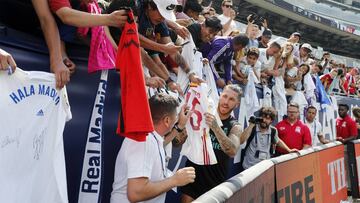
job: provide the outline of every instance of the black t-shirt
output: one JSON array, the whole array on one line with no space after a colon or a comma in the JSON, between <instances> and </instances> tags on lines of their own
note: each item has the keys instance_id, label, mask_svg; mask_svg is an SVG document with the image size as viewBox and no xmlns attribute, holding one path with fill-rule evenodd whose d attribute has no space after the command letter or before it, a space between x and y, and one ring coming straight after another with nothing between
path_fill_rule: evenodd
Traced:
<instances>
[{"instance_id":1,"label":"black t-shirt","mask_svg":"<svg viewBox=\"0 0 360 203\"><path fill-rule=\"evenodd\" d=\"M214 133L210 130L210 134L215 155L217 159L218 163L213 165L198 165L188 160L186 163L186 167L190 167L190 166L195 168L196 176L195 182L187 185L181 188L181 191L195 199L197 198L212 188L223 182L227 179L227 175L230 157L222 151L219 143ZM222 129L228 137L230 131L233 126L237 124L235 117L230 116L230 117L222 121L223 124Z\"/></svg>"},{"instance_id":2,"label":"black t-shirt","mask_svg":"<svg viewBox=\"0 0 360 203\"><path fill-rule=\"evenodd\" d=\"M264 46L259 40L259 43L258 48L268 48L268 46Z\"/></svg>"},{"instance_id":3,"label":"black t-shirt","mask_svg":"<svg viewBox=\"0 0 360 203\"><path fill-rule=\"evenodd\" d=\"M42 35L42 32L38 18L32 4L30 0L1 0L0 7L0 25L5 25L14 29L21 31L38 35Z\"/></svg>"},{"instance_id":4,"label":"black t-shirt","mask_svg":"<svg viewBox=\"0 0 360 203\"><path fill-rule=\"evenodd\" d=\"M187 28L191 34L192 37L196 47L199 49L202 46L203 42L201 38L201 25L198 23L194 23L190 25Z\"/></svg>"}]
</instances>

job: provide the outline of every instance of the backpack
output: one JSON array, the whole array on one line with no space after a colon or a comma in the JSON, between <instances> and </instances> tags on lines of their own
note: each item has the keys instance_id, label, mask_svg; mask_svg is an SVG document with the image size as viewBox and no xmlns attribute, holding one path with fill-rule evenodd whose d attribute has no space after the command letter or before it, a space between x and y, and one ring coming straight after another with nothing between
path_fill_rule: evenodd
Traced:
<instances>
[{"instance_id":1,"label":"backpack","mask_svg":"<svg viewBox=\"0 0 360 203\"><path fill-rule=\"evenodd\" d=\"M247 141L246 145L244 149L242 149L241 154L241 158L240 162L242 170L243 170L242 166L243 164L244 158L247 150L250 144L255 137L256 133L256 125L252 130L252 131ZM275 136L277 132L277 129L275 127L271 126L270 125L271 132L270 137L271 135L271 141L272 145L276 144L275 141ZM275 152L273 147L270 147L270 148L269 152L271 157L273 157L274 153Z\"/></svg>"}]
</instances>

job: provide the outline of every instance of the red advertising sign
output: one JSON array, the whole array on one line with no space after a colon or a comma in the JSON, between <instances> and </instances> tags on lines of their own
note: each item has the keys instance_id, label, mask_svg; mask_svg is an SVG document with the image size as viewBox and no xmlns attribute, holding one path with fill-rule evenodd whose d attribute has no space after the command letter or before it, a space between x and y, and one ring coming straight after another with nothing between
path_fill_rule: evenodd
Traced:
<instances>
[{"instance_id":1,"label":"red advertising sign","mask_svg":"<svg viewBox=\"0 0 360 203\"><path fill-rule=\"evenodd\" d=\"M333 147L317 152L318 157L320 162L319 169L321 179L321 183L323 202L339 202L347 199L347 174L345 166L344 153L344 145L339 145L334 147Z\"/></svg>"},{"instance_id":2,"label":"red advertising sign","mask_svg":"<svg viewBox=\"0 0 360 203\"><path fill-rule=\"evenodd\" d=\"M321 195L321 188L319 176L318 163L317 153L310 153L310 154L283 162L276 165L276 175L277 197L278 202L283 203L298 202L315 203L322 202Z\"/></svg>"},{"instance_id":3,"label":"red advertising sign","mask_svg":"<svg viewBox=\"0 0 360 203\"><path fill-rule=\"evenodd\" d=\"M360 192L360 143L355 143L357 144L354 144L355 149L356 165L358 177L358 187Z\"/></svg>"}]
</instances>

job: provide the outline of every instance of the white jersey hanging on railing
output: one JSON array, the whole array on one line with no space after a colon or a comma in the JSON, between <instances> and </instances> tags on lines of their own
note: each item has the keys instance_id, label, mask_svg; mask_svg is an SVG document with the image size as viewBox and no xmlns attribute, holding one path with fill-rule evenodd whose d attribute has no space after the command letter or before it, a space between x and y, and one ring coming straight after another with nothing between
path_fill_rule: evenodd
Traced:
<instances>
[{"instance_id":1,"label":"white jersey hanging on railing","mask_svg":"<svg viewBox=\"0 0 360 203\"><path fill-rule=\"evenodd\" d=\"M219 95L216 84L213 73L212 74L211 67L210 68L209 64L205 64L203 68L203 79L205 80L210 92L209 93L209 97L213 100L215 104L218 103L219 99Z\"/></svg>"},{"instance_id":2,"label":"white jersey hanging on railing","mask_svg":"<svg viewBox=\"0 0 360 203\"><path fill-rule=\"evenodd\" d=\"M257 81L257 79L253 71L251 70L250 69L248 76L248 82L245 89L244 98L245 103L247 108L246 109L246 118L250 118L250 116L253 116L255 112L259 110L260 108L259 100L257 94L255 85L255 81Z\"/></svg>"},{"instance_id":3,"label":"white jersey hanging on railing","mask_svg":"<svg viewBox=\"0 0 360 203\"><path fill-rule=\"evenodd\" d=\"M184 45L182 52L182 55L187 63L189 64L190 70L189 74L185 73L180 67L179 69L177 77L177 82L180 86L184 93L185 93L185 95L189 88L189 77L188 79L190 73L195 73L198 77L204 79L210 91L209 90L209 95L213 100L216 104L217 103L219 99L219 95L217 89L215 80L209 64L204 64L203 61L202 53L196 50L196 49L195 45L191 36L189 38L190 43Z\"/></svg>"},{"instance_id":4,"label":"white jersey hanging on railing","mask_svg":"<svg viewBox=\"0 0 360 203\"><path fill-rule=\"evenodd\" d=\"M177 82L180 86L184 93L186 93L189 87L189 79L188 77L190 73L194 73L201 78L202 76L202 69L203 65L202 60L202 56L196 53L196 47L191 36L189 36L189 43L183 46L182 52L181 54L185 61L186 61L190 68L190 72L188 74L184 72L181 67L178 69Z\"/></svg>"},{"instance_id":5,"label":"white jersey hanging on railing","mask_svg":"<svg viewBox=\"0 0 360 203\"><path fill-rule=\"evenodd\" d=\"M283 116L287 114L287 102L285 94L286 94L285 87L284 87L285 85L284 80L282 75L275 77L275 84L272 88L273 95L274 97L274 106L278 113L278 119L280 122L283 118Z\"/></svg>"},{"instance_id":6,"label":"white jersey hanging on railing","mask_svg":"<svg viewBox=\"0 0 360 203\"><path fill-rule=\"evenodd\" d=\"M63 133L65 122L71 119L71 114L65 87L60 90L56 90L54 74L36 71L27 72L17 68L14 74L8 76L5 71L0 71L0 115L2 118L0 124L0 178L1 182L0 189L0 202L26 202L47 203L52 202L63 203L68 202L66 175L64 152Z\"/></svg>"},{"instance_id":7,"label":"white jersey hanging on railing","mask_svg":"<svg viewBox=\"0 0 360 203\"><path fill-rule=\"evenodd\" d=\"M316 98L315 93L316 87L312 78L310 72L304 76L304 89L305 97L309 104L311 105L315 105L316 101Z\"/></svg>"},{"instance_id":8,"label":"white jersey hanging on railing","mask_svg":"<svg viewBox=\"0 0 360 203\"><path fill-rule=\"evenodd\" d=\"M291 100L291 102L296 103L299 105L300 116L300 120L304 120L305 113L304 110L308 105L308 102L306 98L305 97L304 93L300 91L295 91L295 92L292 97Z\"/></svg>"}]
</instances>

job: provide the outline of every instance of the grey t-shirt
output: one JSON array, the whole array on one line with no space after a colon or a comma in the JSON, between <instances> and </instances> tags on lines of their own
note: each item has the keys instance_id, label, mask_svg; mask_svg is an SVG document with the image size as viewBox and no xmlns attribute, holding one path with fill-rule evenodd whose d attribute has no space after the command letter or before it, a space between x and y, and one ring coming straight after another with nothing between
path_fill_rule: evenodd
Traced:
<instances>
[{"instance_id":1,"label":"grey t-shirt","mask_svg":"<svg viewBox=\"0 0 360 203\"><path fill-rule=\"evenodd\" d=\"M269 159L271 157L270 154L270 147L272 146L271 139L271 128L270 128L265 132L261 132L257 124L256 126L255 135L245 152L243 164L243 169L247 169L263 160ZM275 128L276 132L274 139L274 140L276 144L279 140L278 133L276 129Z\"/></svg>"}]
</instances>

